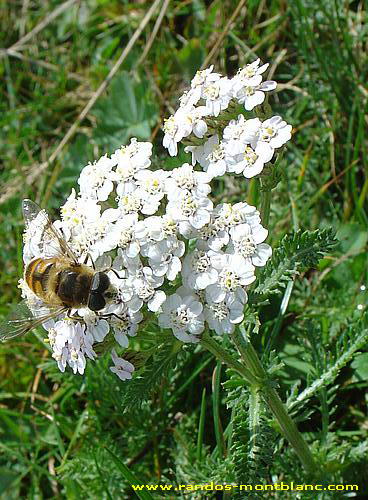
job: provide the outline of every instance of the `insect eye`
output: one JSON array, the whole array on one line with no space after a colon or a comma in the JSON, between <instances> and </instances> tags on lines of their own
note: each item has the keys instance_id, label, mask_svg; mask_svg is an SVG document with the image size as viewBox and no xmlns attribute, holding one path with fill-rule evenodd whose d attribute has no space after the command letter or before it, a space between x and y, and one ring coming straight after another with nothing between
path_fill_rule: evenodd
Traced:
<instances>
[{"instance_id":1,"label":"insect eye","mask_svg":"<svg viewBox=\"0 0 368 500\"><path fill-rule=\"evenodd\" d=\"M100 293L91 293L88 300L88 308L92 310L93 311L98 311L104 308L106 304L106 302L103 297Z\"/></svg>"},{"instance_id":2,"label":"insect eye","mask_svg":"<svg viewBox=\"0 0 368 500\"><path fill-rule=\"evenodd\" d=\"M102 293L107 290L110 284L110 281L108 277L105 273L101 272L97 272L93 277L91 285L91 291L96 292Z\"/></svg>"}]
</instances>

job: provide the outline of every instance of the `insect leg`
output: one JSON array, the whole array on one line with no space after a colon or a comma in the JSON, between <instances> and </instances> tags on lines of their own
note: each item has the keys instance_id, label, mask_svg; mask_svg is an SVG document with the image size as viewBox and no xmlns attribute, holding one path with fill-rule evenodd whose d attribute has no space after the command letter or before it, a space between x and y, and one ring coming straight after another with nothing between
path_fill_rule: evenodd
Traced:
<instances>
[{"instance_id":1,"label":"insect leg","mask_svg":"<svg viewBox=\"0 0 368 500\"><path fill-rule=\"evenodd\" d=\"M107 268L102 271L102 272L106 272L105 273L109 271L111 271L118 277L116 278L122 279L122 278L116 270L111 267L109 268Z\"/></svg>"},{"instance_id":2,"label":"insect leg","mask_svg":"<svg viewBox=\"0 0 368 500\"><path fill-rule=\"evenodd\" d=\"M96 269L95 266L95 264L90 254L91 253L87 253L85 258L83 264L87 265L88 261L89 258L91 265L91 266L94 270Z\"/></svg>"},{"instance_id":3,"label":"insect leg","mask_svg":"<svg viewBox=\"0 0 368 500\"><path fill-rule=\"evenodd\" d=\"M74 321L84 322L83 318L77 315L72 315L71 313L71 309L68 309L67 314L66 312L66 317Z\"/></svg>"},{"instance_id":4,"label":"insect leg","mask_svg":"<svg viewBox=\"0 0 368 500\"><path fill-rule=\"evenodd\" d=\"M126 319L120 316L115 313L108 313L106 314L101 315L98 317L105 319L109 318L114 317L122 321Z\"/></svg>"}]
</instances>

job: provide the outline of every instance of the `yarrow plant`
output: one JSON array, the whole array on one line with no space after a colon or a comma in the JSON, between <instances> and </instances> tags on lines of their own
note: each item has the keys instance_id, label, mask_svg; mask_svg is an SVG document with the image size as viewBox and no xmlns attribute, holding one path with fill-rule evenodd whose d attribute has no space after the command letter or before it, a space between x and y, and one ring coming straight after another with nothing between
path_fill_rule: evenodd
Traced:
<instances>
[{"instance_id":1,"label":"yarrow plant","mask_svg":"<svg viewBox=\"0 0 368 500\"><path fill-rule=\"evenodd\" d=\"M243 320L248 288L256 279L255 268L264 266L271 255L271 247L265 242L268 232L262 225L259 210L245 202L215 204L211 198L211 182L224 174L241 174L248 178L260 174L265 164L273 158L275 151L291 138L291 128L278 115L264 121L240 114L234 119L229 119L229 110L242 109L248 112L265 101L265 93L276 88L276 81L261 82L268 65L260 65L259 59L242 69L231 79L213 72L213 66L196 74L191 83L191 88L180 97L180 105L176 113L165 121L163 144L172 156L177 154L179 142L194 136L196 145L188 145L184 149L191 154L191 161L169 171L151 168L152 143L133 140L129 144L85 167L78 178L79 192L73 191L61 209L61 220L54 223L81 262L90 257L98 269L110 269L108 275L116 290L115 301L97 314L86 308L75 311L82 321L61 318L45 323L54 356L63 372L68 364L75 373L84 373L86 358L95 359L94 344L103 341L109 333L121 347L128 347L130 337L136 335L146 314L154 313L160 326L169 329L180 341L198 343L205 328L219 335L233 332L236 325ZM34 257L48 257L58 250L36 230L41 225L36 221L25 230L24 263L28 264ZM112 358L114 365L111 369L122 379L131 378L133 364L121 361L113 349ZM23 293L30 304L37 299L22 280Z\"/></svg>"},{"instance_id":2,"label":"yarrow plant","mask_svg":"<svg viewBox=\"0 0 368 500\"><path fill-rule=\"evenodd\" d=\"M62 372L68 366L76 373L84 374L87 359L96 359L96 344L102 343L110 348L112 363L110 370L122 380L131 379L134 373L134 359L119 357L117 351L128 348L131 337L138 335L143 324L154 322L164 331L169 331L182 343L199 343L241 374L247 383L264 389L267 401L306 468L314 467L310 452L272 387L262 383L266 374L250 345L248 350L236 343L245 365L229 358L229 354L214 340L215 336L231 335L236 339L246 315L249 290L257 280L257 270L265 266L272 254L259 210L242 199L232 203L225 200L219 203L211 196L214 183L222 176L238 176L239 182L266 175L265 165L272 169L279 151L291 137L292 127L279 116L266 115L263 105L268 93L276 88L276 82L262 80L269 64L261 64L259 58L239 70L231 79L213 71L213 66L197 72L188 90L180 97L177 111L164 122L163 145L171 156L177 156L180 146L188 156L187 162L172 169L151 168L152 144L134 139L127 145L85 167L78 178L79 192L74 189L61 209L61 218L53 224L63 236L81 263L90 258L96 269L106 271L115 291L113 300L97 313L85 307L74 311L72 319L64 315L44 324L55 359ZM25 265L36 257L48 257L57 251L36 229L37 225L30 224L25 231L24 258ZM39 300L21 279L21 289L31 308Z\"/></svg>"}]
</instances>

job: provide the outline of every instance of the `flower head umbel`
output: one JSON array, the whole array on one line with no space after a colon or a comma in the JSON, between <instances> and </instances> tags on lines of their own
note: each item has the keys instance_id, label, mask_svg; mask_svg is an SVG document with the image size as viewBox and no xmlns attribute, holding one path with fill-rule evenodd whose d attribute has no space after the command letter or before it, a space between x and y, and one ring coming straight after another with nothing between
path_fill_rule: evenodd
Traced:
<instances>
[{"instance_id":1,"label":"flower head umbel","mask_svg":"<svg viewBox=\"0 0 368 500\"><path fill-rule=\"evenodd\" d=\"M60 219L51 226L43 210L27 226L24 237L24 261L26 266L34 259L45 259L60 255L63 246L69 249L68 258L72 263L68 272L76 274L83 268L88 276L84 298L74 307L63 305L53 314L53 307L41 293L30 289L26 279L21 280L22 293L34 315L48 318L42 323L48 334L53 356L62 372L69 366L74 373L84 373L87 360L95 360L99 352L110 351L112 364L109 369L123 381L133 377L135 366L119 354L121 350L141 345L138 339L141 329L147 328L146 335L152 337L159 326L162 335L171 335L184 343L198 343L204 330L208 330L217 335L231 334L244 317L249 289L256 279L256 269L265 266L273 251L265 241L269 232L263 227L258 210L241 198L247 192L246 179L265 174L264 167L277 157L278 151L291 138L291 127L279 116L264 116L264 110L252 115L248 113L264 102L266 93L276 88L276 82L263 79L268 66L257 59L241 69L231 78L215 72L213 67L198 71L193 78L189 89L181 96L177 109L164 123L163 144L171 156L177 156L180 147L188 154L186 162L169 169L162 159L151 162L153 144L132 138L130 143L84 167L79 176L79 192L73 189L60 211ZM228 175L242 176L236 188L237 179L231 181L234 188L230 198L226 191L219 191L219 178ZM233 200L237 193L241 193L239 200Z\"/></svg>"},{"instance_id":2,"label":"flower head umbel","mask_svg":"<svg viewBox=\"0 0 368 500\"><path fill-rule=\"evenodd\" d=\"M266 98L264 93L275 89L277 85L275 81L266 81L262 83L262 75L267 69L269 65L267 63L259 67L260 59L259 59L239 70L236 76L232 79L233 87L232 86L234 98L240 103L244 105L245 110L249 111L258 105L262 104Z\"/></svg>"},{"instance_id":3,"label":"flower head umbel","mask_svg":"<svg viewBox=\"0 0 368 500\"><path fill-rule=\"evenodd\" d=\"M204 315L210 329L214 331L219 335L230 334L234 331L235 325L241 322L244 317L244 304L233 297L230 297L218 303L210 302L205 304Z\"/></svg>"},{"instance_id":4,"label":"flower head umbel","mask_svg":"<svg viewBox=\"0 0 368 500\"><path fill-rule=\"evenodd\" d=\"M176 293L168 297L163 305L161 313L158 320L160 326L164 328L171 328L175 337L184 342L199 342L199 335L204 329L203 306L196 295L188 290L187 293L182 290L180 294Z\"/></svg>"},{"instance_id":5,"label":"flower head umbel","mask_svg":"<svg viewBox=\"0 0 368 500\"><path fill-rule=\"evenodd\" d=\"M242 256L231 254L218 254L211 257L212 266L218 271L218 279L215 283L207 285L206 292L206 298L208 302L218 303L228 299L235 299L243 303L247 302L246 286L251 284L256 278L254 272L254 266Z\"/></svg>"},{"instance_id":6,"label":"flower head umbel","mask_svg":"<svg viewBox=\"0 0 368 500\"><path fill-rule=\"evenodd\" d=\"M88 164L83 170L78 181L80 188L81 195L86 194L91 197L95 197L99 201L106 201L113 188L113 183L109 175L115 163L111 158L108 158L106 154L93 164Z\"/></svg>"}]
</instances>

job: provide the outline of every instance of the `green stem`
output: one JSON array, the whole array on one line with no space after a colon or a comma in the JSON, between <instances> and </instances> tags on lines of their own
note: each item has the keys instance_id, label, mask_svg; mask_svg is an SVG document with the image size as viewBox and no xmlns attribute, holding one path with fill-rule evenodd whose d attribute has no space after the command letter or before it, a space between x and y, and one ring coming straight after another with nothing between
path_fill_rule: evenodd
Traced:
<instances>
[{"instance_id":1,"label":"green stem","mask_svg":"<svg viewBox=\"0 0 368 500\"><path fill-rule=\"evenodd\" d=\"M284 435L293 447L305 469L311 472L317 469L312 455L307 444L297 428L294 422L288 414L287 411L278 394L271 384L267 374L254 348L250 342L246 340L240 331L236 329L232 336L234 342L237 347L246 366L260 379L264 381L261 388L262 393L265 400L271 409Z\"/></svg>"},{"instance_id":2,"label":"green stem","mask_svg":"<svg viewBox=\"0 0 368 500\"><path fill-rule=\"evenodd\" d=\"M272 387L267 374L260 361L256 352L250 342L246 340L237 328L232 336L235 345L236 345L243 360L242 364L236 360L211 337L208 332L204 333L201 341L202 345L220 360L239 373L252 388L260 390L264 399L272 411L284 435L293 447L304 467L307 471L311 472L316 470L316 466L312 455L304 439L298 430L295 424L288 414L283 404L274 388Z\"/></svg>"},{"instance_id":3,"label":"green stem","mask_svg":"<svg viewBox=\"0 0 368 500\"><path fill-rule=\"evenodd\" d=\"M271 199L271 191L269 190L267 191L263 191L262 193L261 208L260 212L262 224L265 227L267 227L269 222L270 209Z\"/></svg>"},{"instance_id":4,"label":"green stem","mask_svg":"<svg viewBox=\"0 0 368 500\"><path fill-rule=\"evenodd\" d=\"M218 453L220 457L224 457L226 455L225 448L225 444L223 430L220 417L220 396L221 366L222 366L220 361L218 361L212 377L212 393L213 415L215 435L217 444Z\"/></svg>"},{"instance_id":5,"label":"green stem","mask_svg":"<svg viewBox=\"0 0 368 500\"><path fill-rule=\"evenodd\" d=\"M199 461L201 461L202 455L203 440L204 430L205 421L206 409L206 389L204 388L202 393L201 408L199 423L198 437L197 442L197 453L196 453L198 462Z\"/></svg>"},{"instance_id":6,"label":"green stem","mask_svg":"<svg viewBox=\"0 0 368 500\"><path fill-rule=\"evenodd\" d=\"M309 472L315 472L317 469L313 456L308 446L293 420L291 419L286 410L285 407L275 389L270 386L265 386L263 392L264 398L268 404L281 428L284 435L293 447L305 469Z\"/></svg>"},{"instance_id":7,"label":"green stem","mask_svg":"<svg viewBox=\"0 0 368 500\"><path fill-rule=\"evenodd\" d=\"M211 337L207 331L205 331L202 336L201 341L202 346L212 353L217 358L221 361L226 364L231 368L238 372L245 380L248 384L256 386L260 386L260 382L254 374L249 370L241 363L236 360L220 345Z\"/></svg>"}]
</instances>

